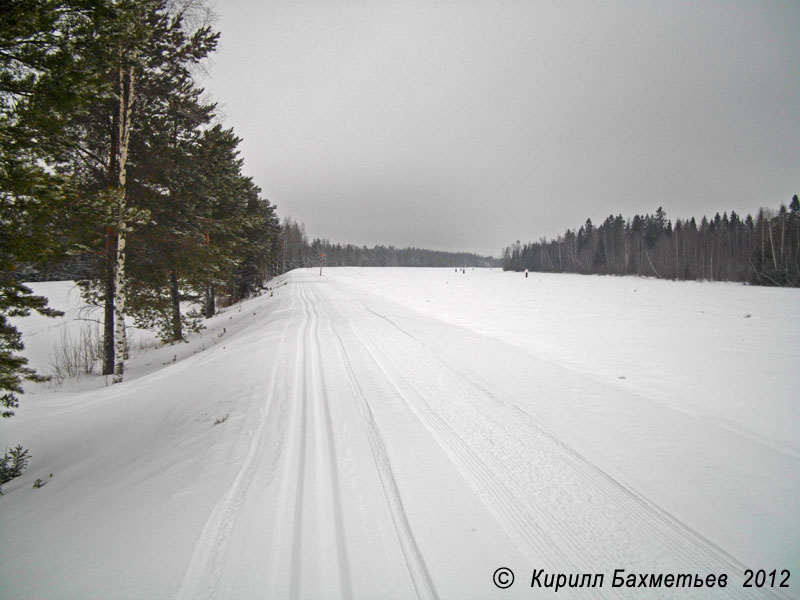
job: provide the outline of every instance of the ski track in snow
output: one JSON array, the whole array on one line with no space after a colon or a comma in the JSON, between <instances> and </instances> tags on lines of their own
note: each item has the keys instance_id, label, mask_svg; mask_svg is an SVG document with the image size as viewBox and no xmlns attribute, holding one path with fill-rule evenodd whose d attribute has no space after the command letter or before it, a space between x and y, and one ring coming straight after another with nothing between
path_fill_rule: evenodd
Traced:
<instances>
[{"instance_id":1,"label":"ski track in snow","mask_svg":"<svg viewBox=\"0 0 800 600\"><path fill-rule=\"evenodd\" d=\"M586 565L603 565L597 571L612 572L615 565L625 565L627 572L647 573L692 568L697 572L718 573L741 573L746 568L741 563L642 496L631 490L538 426L528 414L497 396L428 350L425 345L389 318L361 304L361 308L394 328L399 336L383 330L380 335L353 332L387 380L438 442L526 557L549 557L550 572L586 572ZM727 591L727 597L748 597L744 591L732 586ZM455 397L464 402L453 403Z\"/></svg>"},{"instance_id":2,"label":"ski track in snow","mask_svg":"<svg viewBox=\"0 0 800 600\"><path fill-rule=\"evenodd\" d=\"M210 598L214 597L226 556L227 544L233 524L241 509L242 502L253 479L253 474L259 467L257 457L265 441L263 431L268 421L270 406L265 403L259 411L259 420L252 436L247 454L231 487L213 510L196 544L194 552L182 581L178 594L178 598ZM273 364L270 376L270 390L267 394L267 399L274 397L277 379L278 361ZM288 319L282 330L279 344L278 357L285 346L286 333L292 322Z\"/></svg>"},{"instance_id":3,"label":"ski track in snow","mask_svg":"<svg viewBox=\"0 0 800 600\"><path fill-rule=\"evenodd\" d=\"M382 500L388 510L413 590L421 600L446 596L437 586L433 556L406 510L403 493L405 482L397 479L378 416L356 373L369 368L372 383L400 401L433 440L531 567L546 561L548 573L610 572L621 566L629 572L743 573L745 567L738 560L545 430L534 418L485 382L438 354L390 318L319 279L302 274L291 279L292 315L282 330L279 347L246 455L233 483L211 513L200 536L178 592L178 598L257 597L266 593L271 597L306 598L324 591L325 597L352 598L355 589L343 506L349 499L342 483L342 460L328 392L330 382L343 382L357 411L383 493ZM632 591L611 589L609 580L603 590L569 590L572 595L615 596ZM714 590L714 597L749 597L733 581L726 590ZM371 364L353 367L353 353L368 357ZM660 589L659 597L685 594L682 590ZM257 538L259 543L236 549L248 537ZM236 569L246 551L248 569Z\"/></svg>"},{"instance_id":4,"label":"ski track in snow","mask_svg":"<svg viewBox=\"0 0 800 600\"><path fill-rule=\"evenodd\" d=\"M393 520L412 582L419 599L438 598L435 587L408 521L403 505L403 501L393 474L384 441L367 399L358 383L340 336L334 331L339 356L347 373L349 383L362 415L366 432L380 478L387 503L390 507Z\"/></svg>"},{"instance_id":5,"label":"ski track in snow","mask_svg":"<svg viewBox=\"0 0 800 600\"><path fill-rule=\"evenodd\" d=\"M294 496L297 508L294 512L291 560L290 598L299 597L304 551L309 554L327 542L334 547L328 556L334 558L337 565L339 597L351 596L340 492L339 488L336 453L324 378L321 366L319 315L304 286L300 286L299 293L306 318L302 339L303 352L297 355L295 369L295 389L300 391L299 397L295 397L293 404L301 407L294 422L298 431L296 492ZM318 497L318 493L328 488L332 491L330 499ZM287 512L292 508L292 494L285 496ZM308 531L305 535L313 540L304 549L304 524ZM310 500L314 503L310 506L306 504Z\"/></svg>"},{"instance_id":6,"label":"ski track in snow","mask_svg":"<svg viewBox=\"0 0 800 600\"><path fill-rule=\"evenodd\" d=\"M642 572L657 568L658 560L633 566L625 550L649 538L664 548L646 555L651 558L667 554L697 565L699 571L720 572L743 567L662 511L628 489L536 426L528 415L498 399L464 375L451 370L451 379L443 380L440 373L438 381L450 390L470 384L483 397L471 407L438 402L435 391L423 395L417 382L433 382L420 372L405 376L384 366L393 364L376 346L371 352L380 369L424 425L431 431L456 465L526 556L550 556L552 567L564 572L581 572L581 565L596 563L599 555L609 558L608 564L625 564L632 570ZM508 419L496 419L498 408L506 409ZM468 390L464 390L464 398L471 396Z\"/></svg>"},{"instance_id":7,"label":"ski track in snow","mask_svg":"<svg viewBox=\"0 0 800 600\"><path fill-rule=\"evenodd\" d=\"M228 548L233 528L237 520L250 519L263 528L249 531L252 536L291 541L291 548L276 546L262 554L264 570L269 568L269 557L290 556L288 585L288 597L299 598L303 565L318 549L332 546L324 558L337 562L335 570L338 581L338 597L351 597L337 469L337 457L320 357L318 313L303 287L299 286L298 297L302 322L293 346L285 342L286 330L293 322L287 321L269 379L270 383L260 415L260 420L252 436L248 453L234 482L212 513L200 538L178 594L180 598L219 598L222 574L230 566ZM268 484L271 477L259 477L259 471L275 475L268 467L275 459L275 449L278 457L279 484L278 505L274 522L269 524L260 517L246 514L244 502L253 482ZM273 417L285 425L284 435L277 439L269 437L266 427ZM263 590L254 581L246 585L248 597L258 596ZM285 376L291 381L291 393L287 396L279 386ZM279 591L286 578L274 579L268 583ZM316 492L327 489L332 491L331 498L318 498ZM287 404L291 410L288 426L284 420ZM290 535L272 535L286 528L290 529ZM314 566L324 569L325 561ZM244 578L240 573L237 583Z\"/></svg>"}]
</instances>

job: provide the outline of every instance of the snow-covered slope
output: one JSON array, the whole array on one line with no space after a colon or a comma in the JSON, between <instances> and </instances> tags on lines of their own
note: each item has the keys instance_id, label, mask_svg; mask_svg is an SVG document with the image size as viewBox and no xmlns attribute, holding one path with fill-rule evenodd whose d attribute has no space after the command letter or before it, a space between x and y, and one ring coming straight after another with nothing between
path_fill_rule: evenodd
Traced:
<instances>
[{"instance_id":1,"label":"snow-covered slope","mask_svg":"<svg viewBox=\"0 0 800 600\"><path fill-rule=\"evenodd\" d=\"M34 456L26 475L6 485L0 503L0 596L12 598L448 598L531 597L531 571L607 574L604 588L559 591L561 597L641 595L641 590L610 589L614 568L641 573L728 573L732 583L711 597L757 597L740 586L744 568L797 570L800 553L797 502L800 497L800 409L795 399L800 377L799 290L598 277L523 275L490 270L408 269L327 269L321 278L316 271L295 271L273 282L274 292L224 311L188 343L141 352L132 358L127 382L107 388L99 376L59 389L40 384L24 396L17 416L0 424L3 445L25 444ZM29 345L38 365L61 324L32 318L19 321L38 341ZM491 575L501 565L517 572L517 583L507 591L495 588ZM37 291L67 304L65 284L39 284ZM651 594L684 597L691 591L661 589ZM30 488L36 477L47 481L41 489Z\"/></svg>"}]
</instances>

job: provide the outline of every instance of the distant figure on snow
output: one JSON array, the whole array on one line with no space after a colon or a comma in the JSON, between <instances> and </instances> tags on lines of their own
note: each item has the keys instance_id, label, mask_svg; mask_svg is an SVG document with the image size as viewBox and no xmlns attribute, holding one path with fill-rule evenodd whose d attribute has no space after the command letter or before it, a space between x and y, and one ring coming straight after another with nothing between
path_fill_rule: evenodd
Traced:
<instances>
[{"instance_id":1,"label":"distant figure on snow","mask_svg":"<svg viewBox=\"0 0 800 600\"><path fill-rule=\"evenodd\" d=\"M525 278L528 278L528 269L525 269Z\"/></svg>"}]
</instances>

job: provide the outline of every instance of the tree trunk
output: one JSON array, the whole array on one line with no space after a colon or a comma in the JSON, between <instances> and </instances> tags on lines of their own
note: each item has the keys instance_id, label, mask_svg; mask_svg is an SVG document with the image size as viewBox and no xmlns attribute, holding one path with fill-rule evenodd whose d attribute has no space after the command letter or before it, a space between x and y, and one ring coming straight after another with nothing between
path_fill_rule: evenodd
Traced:
<instances>
[{"instance_id":1,"label":"tree trunk","mask_svg":"<svg viewBox=\"0 0 800 600\"><path fill-rule=\"evenodd\" d=\"M117 231L117 247L115 271L115 323L114 370L113 383L123 382L124 363L127 352L127 342L125 336L124 314L126 299L124 284L125 273L126 217L126 170L131 129L135 74L133 66L128 66L126 70L122 63L122 48L120 48L120 59L118 89L119 94L118 133L119 138L117 163L118 173L116 201Z\"/></svg>"},{"instance_id":2,"label":"tree trunk","mask_svg":"<svg viewBox=\"0 0 800 600\"><path fill-rule=\"evenodd\" d=\"M649 254L645 248L645 254L648 261L650 267L654 274L656 278L661 278L652 261Z\"/></svg>"},{"instance_id":3,"label":"tree trunk","mask_svg":"<svg viewBox=\"0 0 800 600\"><path fill-rule=\"evenodd\" d=\"M103 349L104 353L103 366L103 375L114 375L114 350L115 344L114 335L115 323L114 325L115 277L116 249L117 236L113 226L107 226L105 236L105 256L106 264L104 310L104 328ZM119 113L113 116L107 176L108 185L112 188L116 186L118 169L119 125Z\"/></svg>"},{"instance_id":4,"label":"tree trunk","mask_svg":"<svg viewBox=\"0 0 800 600\"><path fill-rule=\"evenodd\" d=\"M115 287L115 270L116 246L115 242L116 238L112 228L109 226L106 230L106 258L107 264L105 278L104 309L103 361L103 375L112 375L114 371L114 309Z\"/></svg>"},{"instance_id":5,"label":"tree trunk","mask_svg":"<svg viewBox=\"0 0 800 600\"><path fill-rule=\"evenodd\" d=\"M175 271L171 271L170 276L170 289L172 321L172 342L183 341L180 307L180 300L178 284L178 279Z\"/></svg>"},{"instance_id":6,"label":"tree trunk","mask_svg":"<svg viewBox=\"0 0 800 600\"><path fill-rule=\"evenodd\" d=\"M680 265L679 250L678 233L677 230L674 234L675 242L675 278L676 280L680 279Z\"/></svg>"},{"instance_id":7,"label":"tree trunk","mask_svg":"<svg viewBox=\"0 0 800 600\"><path fill-rule=\"evenodd\" d=\"M713 267L714 261L714 257L713 248L714 250L713 239L710 247L709 256L709 272L711 281L715 280Z\"/></svg>"},{"instance_id":8,"label":"tree trunk","mask_svg":"<svg viewBox=\"0 0 800 600\"><path fill-rule=\"evenodd\" d=\"M213 317L216 311L215 306L215 289L213 284L211 284L207 287L206 292L205 307L204 314L205 318L209 318Z\"/></svg>"},{"instance_id":9,"label":"tree trunk","mask_svg":"<svg viewBox=\"0 0 800 600\"><path fill-rule=\"evenodd\" d=\"M700 252L701 256L700 255L701 261L701 279L704 280L706 279L706 271L705 252L704 248L701 248Z\"/></svg>"},{"instance_id":10,"label":"tree trunk","mask_svg":"<svg viewBox=\"0 0 800 600\"><path fill-rule=\"evenodd\" d=\"M769 238L772 256L773 262L774 270L777 271L777 259L776 255L774 241L773 239L772 224L770 220L769 225Z\"/></svg>"},{"instance_id":11,"label":"tree trunk","mask_svg":"<svg viewBox=\"0 0 800 600\"><path fill-rule=\"evenodd\" d=\"M126 351L125 310L126 295L124 289L125 267L125 252L126 236L124 231L119 231L117 238L117 258L115 268L115 304L114 308L115 316L114 369L112 383L118 383L123 380L124 364ZM123 188L120 194L125 194Z\"/></svg>"},{"instance_id":12,"label":"tree trunk","mask_svg":"<svg viewBox=\"0 0 800 600\"><path fill-rule=\"evenodd\" d=\"M781 225L780 253L784 271L788 271L787 267L787 263L784 252L785 227L784 225L785 217L785 213L782 212L780 215Z\"/></svg>"}]
</instances>

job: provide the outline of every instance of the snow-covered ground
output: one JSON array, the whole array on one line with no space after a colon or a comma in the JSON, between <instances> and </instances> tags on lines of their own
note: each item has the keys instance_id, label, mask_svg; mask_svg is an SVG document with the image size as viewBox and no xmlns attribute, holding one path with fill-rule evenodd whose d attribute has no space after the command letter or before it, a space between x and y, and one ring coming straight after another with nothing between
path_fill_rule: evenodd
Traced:
<instances>
[{"instance_id":1,"label":"snow-covered ground","mask_svg":"<svg viewBox=\"0 0 800 600\"><path fill-rule=\"evenodd\" d=\"M125 384L109 386L97 375L62 385L31 386L14 418L0 422L0 445L25 444L34 456L25 475L5 485L0 507L0 596L4 598L539 598L550 590L530 589L531 573L605 573L603 588L559 590L560 597L798 597L799 580L772 591L741 588L744 569L789 570L800 578L800 368L800 290L626 278L504 273L498 270L344 269L297 270L270 283L274 292L224 310L186 344L154 348L152 336L139 331ZM731 580L726 589L611 589L614 568L639 573L727 573ZM48 371L48 353L65 328L84 324L32 317L20 320L33 364ZM78 299L66 283L34 285L74 318ZM508 590L496 589L491 578L498 567L512 568L518 581Z\"/></svg>"}]
</instances>

